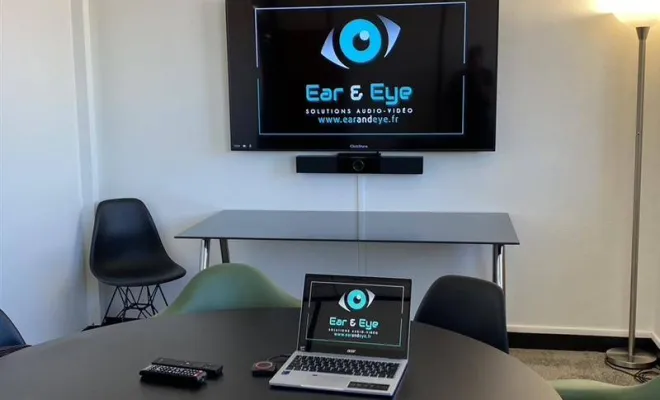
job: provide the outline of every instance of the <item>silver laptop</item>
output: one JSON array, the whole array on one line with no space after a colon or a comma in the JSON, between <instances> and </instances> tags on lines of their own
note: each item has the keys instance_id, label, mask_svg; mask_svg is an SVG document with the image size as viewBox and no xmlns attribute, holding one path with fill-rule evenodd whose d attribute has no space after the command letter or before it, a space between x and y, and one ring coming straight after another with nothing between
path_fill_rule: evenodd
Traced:
<instances>
[{"instance_id":1,"label":"silver laptop","mask_svg":"<svg viewBox=\"0 0 660 400\"><path fill-rule=\"evenodd\" d=\"M389 396L394 394L404 374L407 365L410 321L411 280L401 279L317 275L306 275L300 320L297 349L270 381L271 386Z\"/></svg>"}]
</instances>

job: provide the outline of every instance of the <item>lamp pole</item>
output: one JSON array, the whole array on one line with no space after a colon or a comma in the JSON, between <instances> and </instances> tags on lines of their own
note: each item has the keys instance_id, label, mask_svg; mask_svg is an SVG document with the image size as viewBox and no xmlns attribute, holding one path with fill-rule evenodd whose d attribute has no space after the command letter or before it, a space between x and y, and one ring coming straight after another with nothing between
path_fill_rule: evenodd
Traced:
<instances>
[{"instance_id":1,"label":"lamp pole","mask_svg":"<svg viewBox=\"0 0 660 400\"><path fill-rule=\"evenodd\" d=\"M637 298L638 286L639 244L641 201L642 167L644 119L646 53L646 45L650 28L649 26L636 27L639 40L639 54L637 100L637 113L634 182L633 221L631 263L631 270L628 348L620 348L610 349L606 354L606 358L609 363L620 367L632 369L643 369L653 367L657 361L657 357L650 353L636 349L635 343L636 339Z\"/></svg>"}]
</instances>

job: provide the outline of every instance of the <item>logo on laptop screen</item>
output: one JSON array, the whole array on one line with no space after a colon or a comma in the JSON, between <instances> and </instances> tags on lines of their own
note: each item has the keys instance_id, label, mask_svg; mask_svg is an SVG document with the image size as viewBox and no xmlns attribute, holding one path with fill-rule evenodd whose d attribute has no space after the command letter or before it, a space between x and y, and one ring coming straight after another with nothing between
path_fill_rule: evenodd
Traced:
<instances>
[{"instance_id":1,"label":"logo on laptop screen","mask_svg":"<svg viewBox=\"0 0 660 400\"><path fill-rule=\"evenodd\" d=\"M360 289L355 289L351 291L342 295L338 303L340 307L347 311L352 312L357 312L369 307L372 303L375 298L375 294L367 289L362 290Z\"/></svg>"}]
</instances>

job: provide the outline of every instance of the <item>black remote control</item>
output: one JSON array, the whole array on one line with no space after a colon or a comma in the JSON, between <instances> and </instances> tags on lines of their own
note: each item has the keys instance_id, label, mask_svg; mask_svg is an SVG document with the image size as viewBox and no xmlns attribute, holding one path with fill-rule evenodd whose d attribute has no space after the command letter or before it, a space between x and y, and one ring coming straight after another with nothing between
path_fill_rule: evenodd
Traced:
<instances>
[{"instance_id":1,"label":"black remote control","mask_svg":"<svg viewBox=\"0 0 660 400\"><path fill-rule=\"evenodd\" d=\"M187 368L199 370L206 372L208 379L216 379L222 375L223 371L223 366L211 363L203 362L197 362L180 360L165 358L158 358L151 363L153 364L174 367L183 368Z\"/></svg>"},{"instance_id":2,"label":"black remote control","mask_svg":"<svg viewBox=\"0 0 660 400\"><path fill-rule=\"evenodd\" d=\"M152 364L140 371L141 378L144 382L158 384L180 387L195 388L199 388L205 383L207 375L204 371L193 369L172 367Z\"/></svg>"}]
</instances>

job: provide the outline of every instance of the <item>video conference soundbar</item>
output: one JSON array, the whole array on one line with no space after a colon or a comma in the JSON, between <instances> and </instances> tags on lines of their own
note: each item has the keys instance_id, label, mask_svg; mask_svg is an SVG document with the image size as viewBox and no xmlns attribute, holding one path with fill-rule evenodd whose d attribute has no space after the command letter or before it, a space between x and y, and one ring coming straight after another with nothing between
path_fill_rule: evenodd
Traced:
<instances>
[{"instance_id":1,"label":"video conference soundbar","mask_svg":"<svg viewBox=\"0 0 660 400\"><path fill-rule=\"evenodd\" d=\"M384 174L407 175L419 175L423 174L423 157L419 156L383 156L378 153L339 153L341 154L325 156L304 155L296 157L296 173L315 173L319 174L323 173L334 174Z\"/></svg>"}]
</instances>

